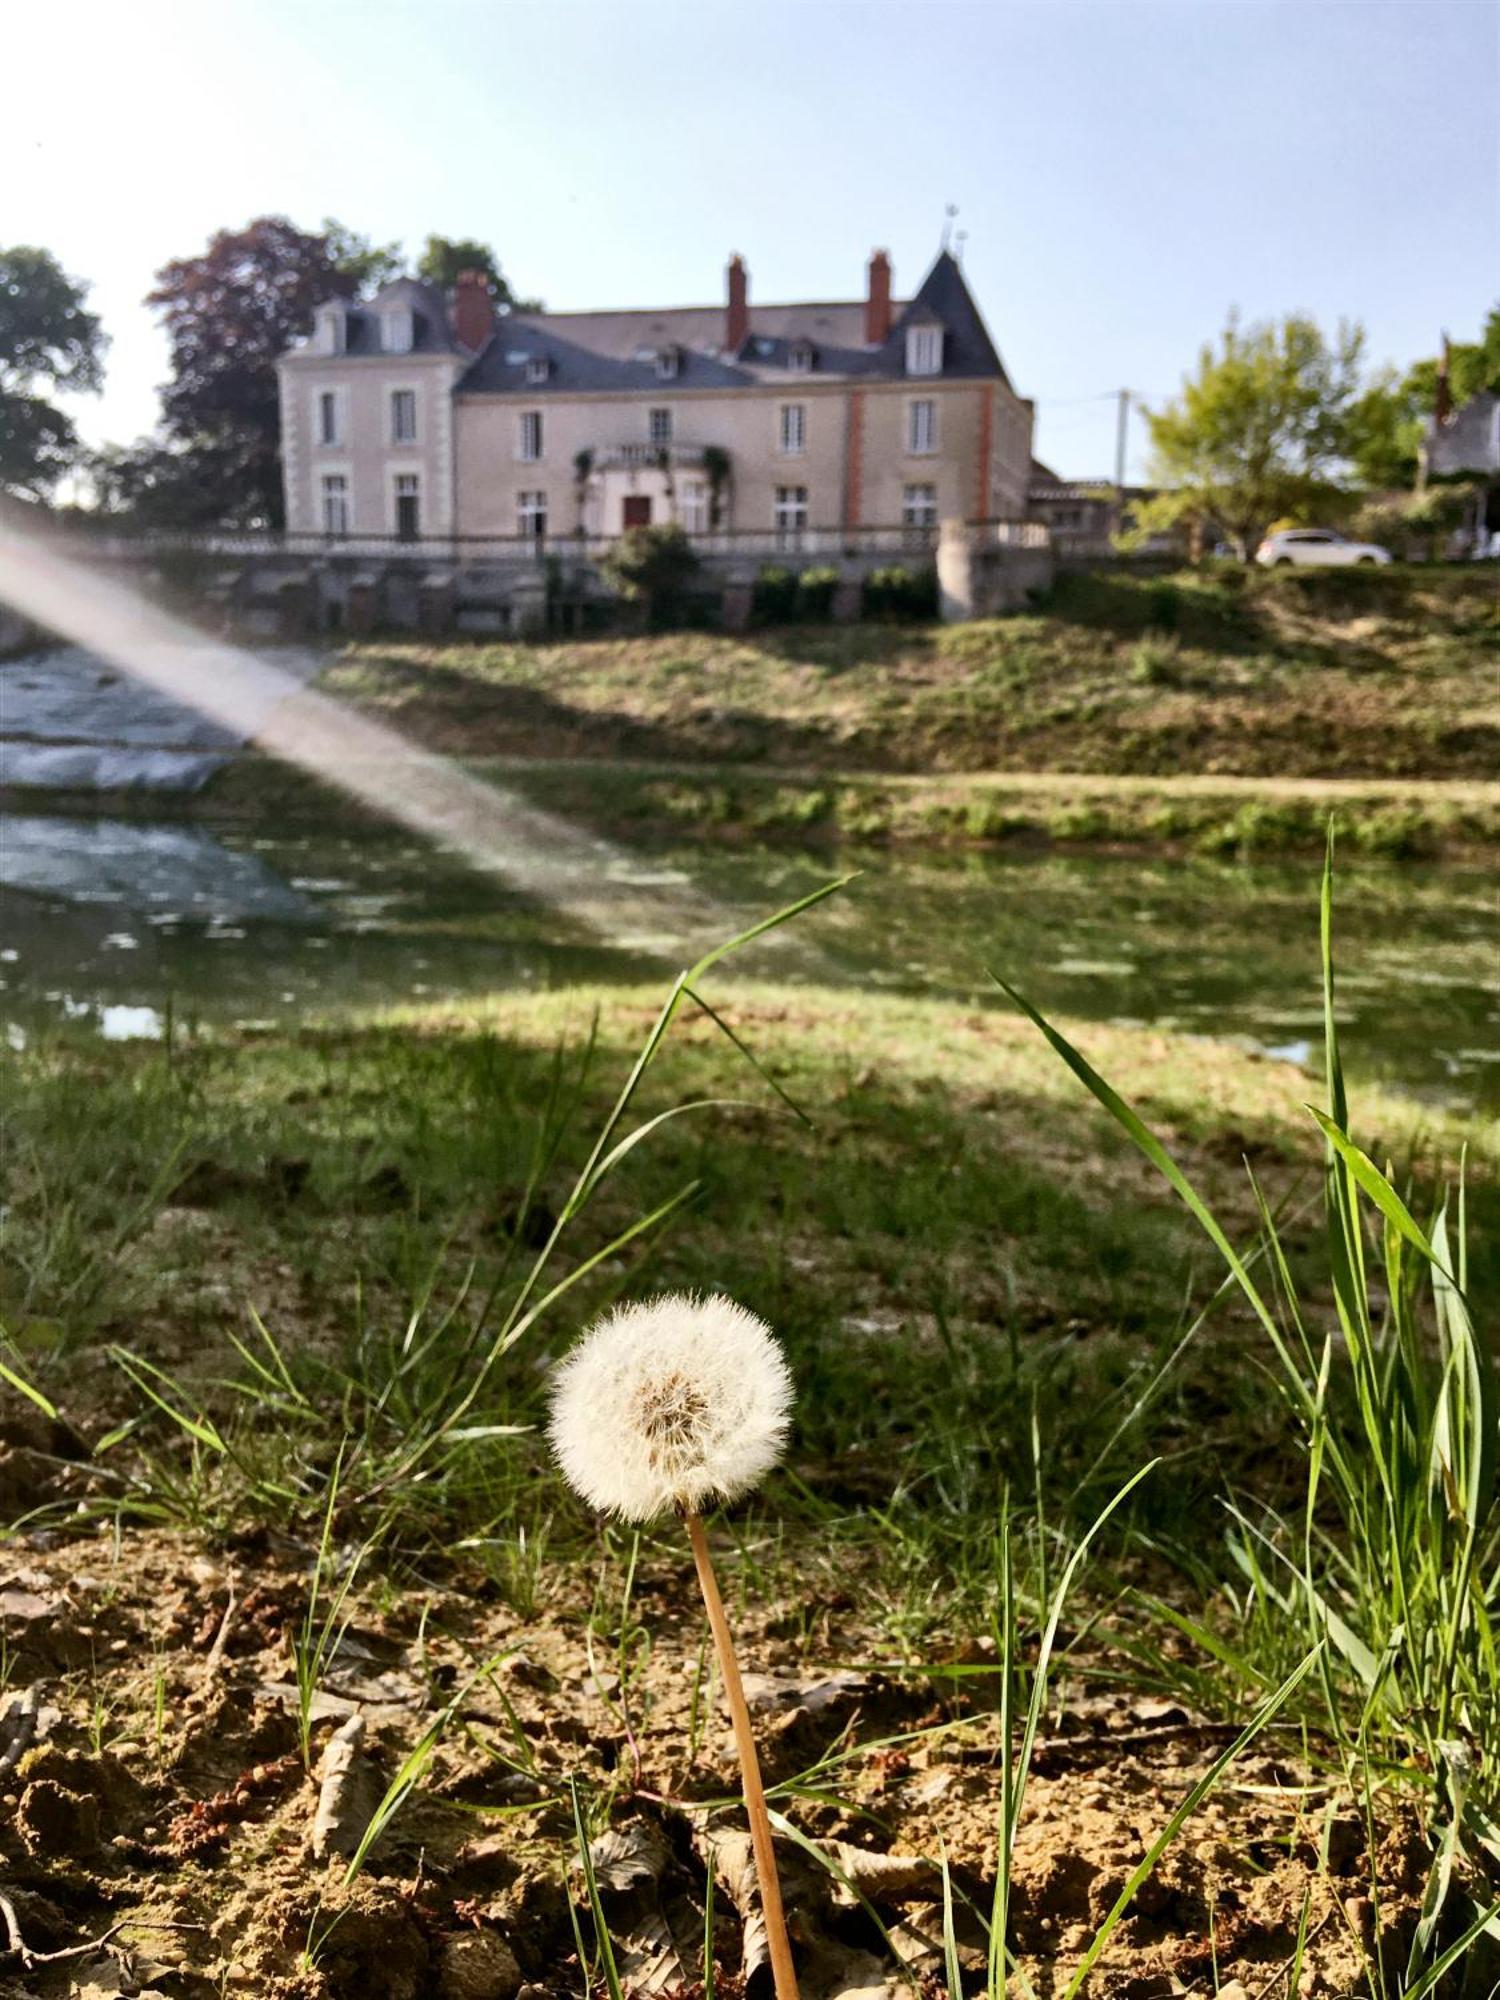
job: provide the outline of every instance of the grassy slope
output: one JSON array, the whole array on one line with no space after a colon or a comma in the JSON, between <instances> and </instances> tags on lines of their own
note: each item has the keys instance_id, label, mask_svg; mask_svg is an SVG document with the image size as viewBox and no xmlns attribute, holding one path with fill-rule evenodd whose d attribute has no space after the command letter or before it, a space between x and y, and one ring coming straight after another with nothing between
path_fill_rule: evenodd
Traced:
<instances>
[{"instance_id":1,"label":"grassy slope","mask_svg":"<svg viewBox=\"0 0 1500 2000\"><path fill-rule=\"evenodd\" d=\"M1500 608L1487 573L1412 573L1081 577L1063 581L1044 610L952 628L828 627L730 637L690 633L540 646L370 644L349 650L325 682L429 745L525 784L541 802L596 820L772 835L987 839L1033 834L1064 841L1178 841L1218 850L1314 843L1331 801L1357 843L1392 854L1500 839L1496 673ZM219 788L221 805L255 792L261 779L242 770Z\"/></svg>"},{"instance_id":2,"label":"grassy slope","mask_svg":"<svg viewBox=\"0 0 1500 2000\"><path fill-rule=\"evenodd\" d=\"M588 825L731 838L1114 843L1238 852L1318 847L1332 807L1350 846L1394 856L1500 845L1499 601L1489 572L1437 569L1338 574L1217 572L1172 577L1088 576L1065 580L1041 610L957 627L820 627L729 636L690 633L537 645L379 640L349 647L330 664L323 686L472 768ZM355 810L289 767L249 754L229 766L201 796L45 797L45 808L256 820L267 814L325 819Z\"/></svg>"}]
</instances>

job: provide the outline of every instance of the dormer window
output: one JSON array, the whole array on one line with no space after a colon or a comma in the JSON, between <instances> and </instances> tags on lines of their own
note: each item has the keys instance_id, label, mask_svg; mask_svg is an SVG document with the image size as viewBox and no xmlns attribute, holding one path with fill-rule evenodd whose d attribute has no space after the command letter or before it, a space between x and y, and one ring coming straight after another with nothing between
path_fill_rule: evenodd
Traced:
<instances>
[{"instance_id":1,"label":"dormer window","mask_svg":"<svg viewBox=\"0 0 1500 2000\"><path fill-rule=\"evenodd\" d=\"M346 313L343 305L333 304L320 308L316 316L316 345L319 351L330 354L343 353L346 345Z\"/></svg>"},{"instance_id":2,"label":"dormer window","mask_svg":"<svg viewBox=\"0 0 1500 2000\"><path fill-rule=\"evenodd\" d=\"M807 373L813 371L816 356L814 346L809 342L800 340L793 343L789 351L788 361L791 372Z\"/></svg>"},{"instance_id":3,"label":"dormer window","mask_svg":"<svg viewBox=\"0 0 1500 2000\"><path fill-rule=\"evenodd\" d=\"M544 356L529 356L526 361L526 379L528 383L538 383L545 382L551 374L551 360Z\"/></svg>"},{"instance_id":4,"label":"dormer window","mask_svg":"<svg viewBox=\"0 0 1500 2000\"><path fill-rule=\"evenodd\" d=\"M906 337L906 370L909 375L920 376L935 375L941 372L943 361L943 329L933 324L909 327Z\"/></svg>"},{"instance_id":5,"label":"dormer window","mask_svg":"<svg viewBox=\"0 0 1500 2000\"><path fill-rule=\"evenodd\" d=\"M405 354L412 351L414 336L413 314L409 308L392 307L381 312L382 346L383 351L394 354Z\"/></svg>"},{"instance_id":6,"label":"dormer window","mask_svg":"<svg viewBox=\"0 0 1500 2000\"><path fill-rule=\"evenodd\" d=\"M679 373L681 356L680 349L675 346L667 346L657 350L655 357L655 371L658 379L667 380L674 379Z\"/></svg>"}]
</instances>

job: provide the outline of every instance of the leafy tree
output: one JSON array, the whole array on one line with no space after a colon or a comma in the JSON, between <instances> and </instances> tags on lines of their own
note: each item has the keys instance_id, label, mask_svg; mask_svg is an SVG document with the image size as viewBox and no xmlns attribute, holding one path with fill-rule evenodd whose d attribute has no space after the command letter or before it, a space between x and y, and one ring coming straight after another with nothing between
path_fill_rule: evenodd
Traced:
<instances>
[{"instance_id":1,"label":"leafy tree","mask_svg":"<svg viewBox=\"0 0 1500 2000\"><path fill-rule=\"evenodd\" d=\"M1500 392L1500 304L1489 312L1479 341L1449 343L1450 392L1455 408L1483 391ZM1435 359L1417 364L1409 376L1426 393L1430 387L1429 407L1435 396L1438 364Z\"/></svg>"},{"instance_id":2,"label":"leafy tree","mask_svg":"<svg viewBox=\"0 0 1500 2000\"><path fill-rule=\"evenodd\" d=\"M329 299L351 297L360 289L357 278L339 264L337 252L351 241L346 231L338 243L325 233L301 231L284 217L260 217L238 231L218 231L201 255L166 264L147 300L161 315L168 331L173 375L163 392L163 428L182 476L180 522L282 523L283 514L276 359L296 337L310 331L315 307Z\"/></svg>"},{"instance_id":3,"label":"leafy tree","mask_svg":"<svg viewBox=\"0 0 1500 2000\"><path fill-rule=\"evenodd\" d=\"M360 292L371 291L406 274L406 262L402 245L398 242L379 244L331 218L325 218L321 226L329 247L329 255L335 268L353 280Z\"/></svg>"},{"instance_id":4,"label":"leafy tree","mask_svg":"<svg viewBox=\"0 0 1500 2000\"><path fill-rule=\"evenodd\" d=\"M1415 482L1421 440L1436 410L1439 362L1436 356L1415 362L1402 376L1391 370L1383 371L1350 408L1345 445L1350 464L1363 485L1375 488L1409 487ZM1490 311L1478 342L1449 344L1449 388L1451 401L1456 408L1481 391L1500 392L1500 306Z\"/></svg>"},{"instance_id":5,"label":"leafy tree","mask_svg":"<svg viewBox=\"0 0 1500 2000\"><path fill-rule=\"evenodd\" d=\"M234 510L226 507L223 481L232 472L224 452L172 445L148 436L130 445L108 445L90 455L88 467L96 512L121 519L137 529L189 528L223 520Z\"/></svg>"},{"instance_id":6,"label":"leafy tree","mask_svg":"<svg viewBox=\"0 0 1500 2000\"><path fill-rule=\"evenodd\" d=\"M1419 450L1433 404L1422 394L1411 370L1404 378L1390 368L1382 372L1351 405L1346 419L1345 452L1352 469L1361 486L1380 489L1411 486L1416 476Z\"/></svg>"},{"instance_id":7,"label":"leafy tree","mask_svg":"<svg viewBox=\"0 0 1500 2000\"><path fill-rule=\"evenodd\" d=\"M36 498L47 492L77 455L78 446L74 425L38 389L95 392L102 386L105 340L97 317L85 309L87 286L67 276L49 252L35 247L19 246L0 252L0 490Z\"/></svg>"},{"instance_id":8,"label":"leafy tree","mask_svg":"<svg viewBox=\"0 0 1500 2000\"><path fill-rule=\"evenodd\" d=\"M1137 532L1149 532L1195 517L1215 522L1246 560L1269 521L1283 515L1300 516L1318 503L1343 455L1348 414L1357 391L1363 336L1360 327L1343 322L1331 343L1306 315L1290 315L1279 321L1243 326L1232 316L1218 344L1203 347L1195 375L1185 380L1179 397L1148 416L1154 451L1153 477L1164 490L1136 510Z\"/></svg>"},{"instance_id":9,"label":"leafy tree","mask_svg":"<svg viewBox=\"0 0 1500 2000\"><path fill-rule=\"evenodd\" d=\"M494 251L488 246L474 239L448 239L438 235L429 235L416 268L417 278L446 290L453 286L460 271L466 269L482 270L488 278L495 303L502 310L533 311L540 309L539 301L518 298L502 273Z\"/></svg>"}]
</instances>

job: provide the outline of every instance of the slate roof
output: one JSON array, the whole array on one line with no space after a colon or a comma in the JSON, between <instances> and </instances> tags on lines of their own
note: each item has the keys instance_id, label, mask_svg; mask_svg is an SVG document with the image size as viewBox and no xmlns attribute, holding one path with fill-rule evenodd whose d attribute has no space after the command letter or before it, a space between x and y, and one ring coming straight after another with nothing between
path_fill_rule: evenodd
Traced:
<instances>
[{"instance_id":1,"label":"slate roof","mask_svg":"<svg viewBox=\"0 0 1500 2000\"><path fill-rule=\"evenodd\" d=\"M905 379L905 331L908 324L941 322L946 330L941 378L1008 378L954 258L942 252L913 300L894 302L891 334L879 347L865 344L865 301L749 305L749 336L736 354L724 349L724 305L573 313L512 313L499 320L493 338L457 383L459 393L538 396L600 391L670 393L674 390L801 384L819 380ZM665 379L657 374L656 355L668 346L678 349L678 373ZM792 349L803 342L814 348L812 371L792 367ZM551 364L545 381L528 380L527 362L543 358Z\"/></svg>"},{"instance_id":2,"label":"slate roof","mask_svg":"<svg viewBox=\"0 0 1500 2000\"><path fill-rule=\"evenodd\" d=\"M350 303L347 309L345 347L341 356L380 356L389 361L392 357L380 346L378 314L382 307L407 305L413 315L413 354L464 354L453 334L446 300L441 287L410 279L396 279L382 286L368 302ZM290 350L284 359L330 359L309 343Z\"/></svg>"},{"instance_id":3,"label":"slate roof","mask_svg":"<svg viewBox=\"0 0 1500 2000\"><path fill-rule=\"evenodd\" d=\"M1429 471L1440 474L1500 471L1500 434L1497 430L1497 414L1500 410L1500 395L1492 391L1481 391L1467 400L1441 425L1434 423L1429 426L1426 442Z\"/></svg>"}]
</instances>

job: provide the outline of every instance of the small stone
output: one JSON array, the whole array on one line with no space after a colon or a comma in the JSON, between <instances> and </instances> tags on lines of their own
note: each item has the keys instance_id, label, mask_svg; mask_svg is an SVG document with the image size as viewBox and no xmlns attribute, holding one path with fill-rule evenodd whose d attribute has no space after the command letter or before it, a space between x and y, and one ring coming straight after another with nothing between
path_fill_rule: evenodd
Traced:
<instances>
[{"instance_id":1,"label":"small stone","mask_svg":"<svg viewBox=\"0 0 1500 2000\"><path fill-rule=\"evenodd\" d=\"M482 1930L465 1933L450 1940L442 1950L439 1974L439 1990L442 2000L516 2000L522 1984L521 1970L507 1943L496 1931Z\"/></svg>"}]
</instances>

